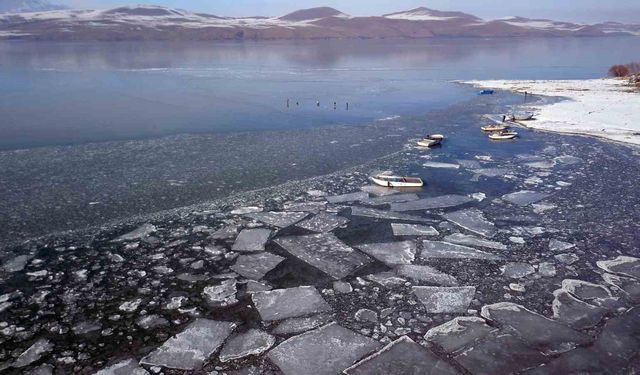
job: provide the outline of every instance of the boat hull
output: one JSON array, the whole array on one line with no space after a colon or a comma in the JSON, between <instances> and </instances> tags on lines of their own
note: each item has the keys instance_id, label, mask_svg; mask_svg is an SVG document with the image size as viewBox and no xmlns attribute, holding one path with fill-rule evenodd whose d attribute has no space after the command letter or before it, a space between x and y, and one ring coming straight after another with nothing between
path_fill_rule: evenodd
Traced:
<instances>
[{"instance_id":1,"label":"boat hull","mask_svg":"<svg viewBox=\"0 0 640 375\"><path fill-rule=\"evenodd\" d=\"M425 184L421 179L417 178L410 178L405 181L390 181L395 177L389 177L375 176L370 179L376 184L380 186L394 188L410 188L421 187Z\"/></svg>"}]
</instances>

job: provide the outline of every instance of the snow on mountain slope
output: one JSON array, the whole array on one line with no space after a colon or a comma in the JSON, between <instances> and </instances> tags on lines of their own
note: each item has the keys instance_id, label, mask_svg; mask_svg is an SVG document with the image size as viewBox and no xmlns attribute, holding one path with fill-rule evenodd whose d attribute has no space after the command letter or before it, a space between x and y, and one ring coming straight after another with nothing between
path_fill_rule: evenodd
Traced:
<instances>
[{"instance_id":1,"label":"snow on mountain slope","mask_svg":"<svg viewBox=\"0 0 640 375\"><path fill-rule=\"evenodd\" d=\"M445 12L424 8L420 8L380 16L362 17L349 16L335 9L326 7L300 10L280 17L224 17L152 5L120 7L106 10L61 10L34 12L0 13L0 39L69 40L255 40L280 39L378 38L474 37L585 36L620 35L640 35L640 26L611 23L595 25L581 25L563 22L515 17L489 21L462 12Z\"/></svg>"},{"instance_id":2,"label":"snow on mountain slope","mask_svg":"<svg viewBox=\"0 0 640 375\"><path fill-rule=\"evenodd\" d=\"M423 7L415 9L383 15L383 17L390 19L398 19L414 21L440 21L463 20L469 21L480 20L479 18L465 13L457 12L448 12L435 10Z\"/></svg>"}]
</instances>

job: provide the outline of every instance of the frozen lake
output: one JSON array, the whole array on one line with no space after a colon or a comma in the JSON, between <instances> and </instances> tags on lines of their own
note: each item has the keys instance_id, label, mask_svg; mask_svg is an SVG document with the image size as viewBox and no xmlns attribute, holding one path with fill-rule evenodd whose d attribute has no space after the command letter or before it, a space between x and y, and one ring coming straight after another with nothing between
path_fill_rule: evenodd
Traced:
<instances>
[{"instance_id":1,"label":"frozen lake","mask_svg":"<svg viewBox=\"0 0 640 375\"><path fill-rule=\"evenodd\" d=\"M0 237L4 242L59 230L73 229L223 197L230 194L337 171L399 150L407 139L435 129L447 133L448 121L426 122L425 113L477 98L473 89L449 82L455 79L520 78L588 78L602 76L611 64L632 60L640 51L636 38L553 39L376 41L338 41L194 44L124 43L0 43L0 150L0 193L4 198L0 204ZM455 142L472 144L469 137ZM464 117L471 125L476 119Z\"/></svg>"}]
</instances>

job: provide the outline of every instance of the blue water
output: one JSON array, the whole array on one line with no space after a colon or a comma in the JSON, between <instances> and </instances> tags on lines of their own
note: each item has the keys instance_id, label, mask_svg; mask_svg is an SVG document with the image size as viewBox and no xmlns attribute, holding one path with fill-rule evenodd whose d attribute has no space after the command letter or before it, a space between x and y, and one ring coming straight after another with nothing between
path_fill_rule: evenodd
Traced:
<instances>
[{"instance_id":1,"label":"blue water","mask_svg":"<svg viewBox=\"0 0 640 375\"><path fill-rule=\"evenodd\" d=\"M115 140L143 139L175 134L297 129L338 124L360 124L397 116L417 115L461 101L470 95L469 89L449 82L458 79L554 79L590 78L604 76L609 65L631 61L640 55L638 37L604 38L512 39L433 39L409 41L377 40L234 43L57 43L1 42L0 50L0 150Z\"/></svg>"}]
</instances>

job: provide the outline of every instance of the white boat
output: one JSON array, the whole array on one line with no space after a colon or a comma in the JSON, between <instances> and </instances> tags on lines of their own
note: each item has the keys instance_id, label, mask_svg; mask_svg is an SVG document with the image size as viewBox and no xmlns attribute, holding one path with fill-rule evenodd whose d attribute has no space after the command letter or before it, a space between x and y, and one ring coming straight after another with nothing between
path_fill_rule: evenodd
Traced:
<instances>
[{"instance_id":1,"label":"white boat","mask_svg":"<svg viewBox=\"0 0 640 375\"><path fill-rule=\"evenodd\" d=\"M424 184L421 178L413 177L408 177L385 175L376 175L369 178L376 184L385 187L393 188L416 187L422 187Z\"/></svg>"},{"instance_id":2,"label":"white boat","mask_svg":"<svg viewBox=\"0 0 640 375\"><path fill-rule=\"evenodd\" d=\"M489 138L493 140L509 140L513 139L518 136L518 132L508 131L502 131L504 132L499 132L493 133L489 135Z\"/></svg>"},{"instance_id":3,"label":"white boat","mask_svg":"<svg viewBox=\"0 0 640 375\"><path fill-rule=\"evenodd\" d=\"M486 132L490 132L503 131L508 129L509 127L509 125L503 124L492 124L494 125L489 125L481 127L481 130Z\"/></svg>"},{"instance_id":4,"label":"white boat","mask_svg":"<svg viewBox=\"0 0 640 375\"><path fill-rule=\"evenodd\" d=\"M426 147L432 147L437 145L441 143L444 138L444 136L440 134L436 134L434 135L428 135L424 138L418 141L417 143L419 146Z\"/></svg>"}]
</instances>

